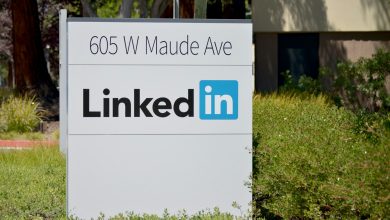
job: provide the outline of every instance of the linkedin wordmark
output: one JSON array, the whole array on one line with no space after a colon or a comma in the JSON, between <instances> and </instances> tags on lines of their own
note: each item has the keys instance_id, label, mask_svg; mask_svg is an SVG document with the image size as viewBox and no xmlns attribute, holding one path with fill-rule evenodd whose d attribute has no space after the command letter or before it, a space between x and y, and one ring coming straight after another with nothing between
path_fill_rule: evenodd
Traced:
<instances>
[{"instance_id":1,"label":"linkedin wordmark","mask_svg":"<svg viewBox=\"0 0 390 220\"><path fill-rule=\"evenodd\" d=\"M194 117L194 89L188 89L187 97L180 97L173 101L165 97L161 97L154 99L149 97L141 100L141 93L140 89L134 89L133 105L131 100L125 97L117 98L106 97L110 94L110 90L106 88L103 91L104 96L103 101L103 106L102 111L93 110L90 109L90 89L83 89L83 117L102 117L102 113L103 111L103 117L110 117L110 111L112 108L112 117L119 117L119 106L122 105L124 106L125 117L132 117L132 110L131 106L133 106L133 113L133 117L141 117L141 112L147 117L153 117L153 114L148 110L149 103L152 107L152 110L155 116L160 117L166 117L171 114L170 110L173 109L174 114L175 114L179 117ZM184 111L181 109L187 109Z\"/></svg>"}]
</instances>

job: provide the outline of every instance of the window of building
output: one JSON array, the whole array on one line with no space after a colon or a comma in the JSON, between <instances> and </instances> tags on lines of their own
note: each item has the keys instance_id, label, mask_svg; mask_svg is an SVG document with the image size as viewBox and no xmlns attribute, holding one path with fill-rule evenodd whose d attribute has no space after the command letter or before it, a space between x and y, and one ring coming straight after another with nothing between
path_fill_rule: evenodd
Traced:
<instances>
[{"instance_id":1,"label":"window of building","mask_svg":"<svg viewBox=\"0 0 390 220\"><path fill-rule=\"evenodd\" d=\"M319 33L295 33L293 34L278 34L278 81L279 85L283 85L284 79L282 73L289 70L292 75L294 80L298 80L301 75L305 75L310 76L314 78L318 78L319 66Z\"/></svg>"}]
</instances>

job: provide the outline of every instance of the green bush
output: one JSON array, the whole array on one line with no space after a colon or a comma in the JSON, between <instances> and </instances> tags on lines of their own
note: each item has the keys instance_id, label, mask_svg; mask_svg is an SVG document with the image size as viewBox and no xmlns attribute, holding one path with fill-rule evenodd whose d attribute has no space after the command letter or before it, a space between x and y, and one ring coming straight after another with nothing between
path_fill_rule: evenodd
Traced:
<instances>
[{"instance_id":1,"label":"green bush","mask_svg":"<svg viewBox=\"0 0 390 220\"><path fill-rule=\"evenodd\" d=\"M390 51L380 50L370 58L361 58L356 62L347 61L338 63L336 72L333 72L325 68L322 69L323 74L329 76L332 82L331 88L331 92L337 102L341 105L349 108L355 110L363 109L370 112L385 111L390 111L390 91L386 91L386 77L389 81L390 73Z\"/></svg>"},{"instance_id":2,"label":"green bush","mask_svg":"<svg viewBox=\"0 0 390 220\"><path fill-rule=\"evenodd\" d=\"M43 111L39 108L39 105L33 97L24 96L20 97L11 97L6 100L1 104L0 109L0 131L5 131L26 132L30 132L37 128L41 120L42 114Z\"/></svg>"},{"instance_id":3,"label":"green bush","mask_svg":"<svg viewBox=\"0 0 390 220\"><path fill-rule=\"evenodd\" d=\"M390 173L390 135L383 129L376 142L366 141L365 137L356 132L356 127L357 116L347 110L329 105L325 96L310 96L302 97L283 95L255 96L253 110L254 152L254 166L253 195L256 216L268 219L320 219L324 218L349 219L371 218L376 219L384 219L390 216L390 205L389 201L390 189L389 177Z\"/></svg>"},{"instance_id":4,"label":"green bush","mask_svg":"<svg viewBox=\"0 0 390 220\"><path fill-rule=\"evenodd\" d=\"M294 78L289 70L283 73L282 74L282 75L284 79L284 83L279 89L280 92L285 93L292 93L290 92L299 93L318 94L322 92L322 87L320 83L317 79L314 79L309 76L303 75L300 76L299 79L294 79Z\"/></svg>"},{"instance_id":5,"label":"green bush","mask_svg":"<svg viewBox=\"0 0 390 220\"><path fill-rule=\"evenodd\" d=\"M390 130L390 112L385 113L381 113L375 112L371 113L366 111L361 110L357 112L356 111L355 124L354 130L356 134L361 134L363 138L375 144L379 142L383 139L383 135L389 132Z\"/></svg>"},{"instance_id":6,"label":"green bush","mask_svg":"<svg viewBox=\"0 0 390 220\"><path fill-rule=\"evenodd\" d=\"M107 218L103 213L95 219L100 220L108 219L111 220L222 220L245 219L240 217L234 217L230 214L221 212L218 208L214 208L213 210L201 211L193 215L187 214L185 210L180 211L176 214L169 214L168 210L164 210L164 212L162 216L155 215L151 214L136 214L133 212L129 212L125 214L119 214L115 216ZM70 217L70 220L80 220L76 217Z\"/></svg>"}]
</instances>

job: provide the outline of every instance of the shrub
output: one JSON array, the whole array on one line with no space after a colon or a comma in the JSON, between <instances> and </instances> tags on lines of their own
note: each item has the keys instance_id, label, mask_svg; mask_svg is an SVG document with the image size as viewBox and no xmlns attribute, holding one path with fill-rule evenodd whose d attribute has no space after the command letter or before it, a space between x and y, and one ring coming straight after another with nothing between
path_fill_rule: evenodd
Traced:
<instances>
[{"instance_id":1,"label":"shrub","mask_svg":"<svg viewBox=\"0 0 390 220\"><path fill-rule=\"evenodd\" d=\"M303 75L300 76L299 79L294 79L294 78L289 70L285 71L287 72L282 73L282 75L284 79L284 83L279 89L279 91L283 93L286 92L304 93L313 94L318 94L322 91L322 87L320 83L317 79L314 79L309 76Z\"/></svg>"},{"instance_id":2,"label":"shrub","mask_svg":"<svg viewBox=\"0 0 390 220\"><path fill-rule=\"evenodd\" d=\"M390 111L390 92L386 88L386 83L390 85L390 82L385 81L390 79L390 51L387 52L380 50L370 58L361 58L356 62L347 61L338 63L336 72L333 72L325 68L321 69L323 73L331 78L332 83L331 88L331 93L340 104L354 110L363 109L371 112L380 111Z\"/></svg>"},{"instance_id":3,"label":"shrub","mask_svg":"<svg viewBox=\"0 0 390 220\"><path fill-rule=\"evenodd\" d=\"M363 138L364 138L368 141L372 142L373 144L377 144L382 140L384 135L390 131L390 112L384 113L379 113L375 112L371 113L366 111L361 110L357 112L356 113L356 114L354 126L354 130L356 134L361 134Z\"/></svg>"},{"instance_id":4,"label":"shrub","mask_svg":"<svg viewBox=\"0 0 390 220\"><path fill-rule=\"evenodd\" d=\"M0 127L1 131L31 132L38 126L42 116L42 111L39 107L38 101L37 103L34 97L23 96L21 97L11 97L6 100L1 104L0 109Z\"/></svg>"},{"instance_id":5,"label":"shrub","mask_svg":"<svg viewBox=\"0 0 390 220\"><path fill-rule=\"evenodd\" d=\"M308 96L304 98L286 95L269 95L254 97L253 120L253 129L255 134L253 194L255 209L255 215L269 219L317 219L326 218L347 219L366 218L383 219L389 216L390 205L389 201L390 189L389 177L390 171L389 165L390 157L389 153L390 139L388 132L379 134L376 144L368 141L356 131L357 116L347 110L329 105L325 96Z\"/></svg>"},{"instance_id":6,"label":"shrub","mask_svg":"<svg viewBox=\"0 0 390 220\"><path fill-rule=\"evenodd\" d=\"M249 219L246 217L235 217L228 213L221 212L217 207L212 210L200 211L196 214L190 215L184 210L180 211L176 214L169 214L168 210L164 210L164 212L162 216L151 214L137 214L133 212L128 212L125 214L119 214L112 217L108 217L103 214L93 219L100 220L106 219L113 220L218 220ZM72 220L79 220L79 218L71 216L69 219Z\"/></svg>"}]
</instances>

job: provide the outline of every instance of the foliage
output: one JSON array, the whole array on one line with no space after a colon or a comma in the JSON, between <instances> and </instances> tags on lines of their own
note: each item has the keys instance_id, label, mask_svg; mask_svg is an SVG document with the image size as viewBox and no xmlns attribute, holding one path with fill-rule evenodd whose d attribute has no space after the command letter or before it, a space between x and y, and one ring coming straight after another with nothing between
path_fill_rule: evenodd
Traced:
<instances>
[{"instance_id":1,"label":"foliage","mask_svg":"<svg viewBox=\"0 0 390 220\"><path fill-rule=\"evenodd\" d=\"M0 131L6 131L11 132L9 131L22 132L30 132L37 128L40 122L43 115L43 110L41 110L38 103L34 97L23 96L21 97L11 97L2 103L0 107Z\"/></svg>"},{"instance_id":2,"label":"foliage","mask_svg":"<svg viewBox=\"0 0 390 220\"><path fill-rule=\"evenodd\" d=\"M332 72L324 68L322 71L332 79L332 88L331 90L332 94L340 104L354 110L363 109L367 111L374 112L380 111L385 112L390 110L390 89L386 89L386 82L390 87L390 51L380 50L370 58L361 58L356 62L347 61L338 63L336 72Z\"/></svg>"},{"instance_id":3,"label":"foliage","mask_svg":"<svg viewBox=\"0 0 390 220\"><path fill-rule=\"evenodd\" d=\"M12 38L11 33L12 27L11 14L9 8L10 4L10 0L0 0L0 55L0 86L5 86L2 84L8 80L8 61L13 60L11 59L12 55L11 53L12 51ZM1 98L1 93L0 96Z\"/></svg>"},{"instance_id":4,"label":"foliage","mask_svg":"<svg viewBox=\"0 0 390 220\"><path fill-rule=\"evenodd\" d=\"M65 178L66 174L65 167L65 159L60 153L58 148L38 148L36 149L21 151L0 152L0 219L8 220L15 219L57 219L65 216Z\"/></svg>"},{"instance_id":5,"label":"foliage","mask_svg":"<svg viewBox=\"0 0 390 220\"><path fill-rule=\"evenodd\" d=\"M109 18L115 18L119 15L122 2L123 1L115 0L91 0L90 3L91 8L96 9L96 14L98 17ZM137 0L132 2L131 9L130 8L131 13L130 17L133 18L140 18L142 13L145 13L145 17L152 17L151 12L152 5L156 2L153 0L145 0L146 8L142 8L141 5L140 0ZM146 10L147 11L142 11L142 10Z\"/></svg>"},{"instance_id":6,"label":"foliage","mask_svg":"<svg viewBox=\"0 0 390 220\"><path fill-rule=\"evenodd\" d=\"M14 95L14 91L12 89L6 88L0 88L0 106L1 104L1 103L8 99L10 97Z\"/></svg>"},{"instance_id":7,"label":"foliage","mask_svg":"<svg viewBox=\"0 0 390 220\"><path fill-rule=\"evenodd\" d=\"M324 218L351 219L363 218L384 219L389 215L390 205L389 201L390 189L389 177L390 173L390 115L357 115L343 108L338 108L329 104L328 97L321 95L293 95L285 93L277 95L255 96L253 114L254 148L254 178L252 182L255 218L318 219ZM0 152L0 214L0 219L32 219L40 217L44 219L65 219L65 160L56 148L43 148L25 151ZM174 215L164 214L163 219L234 219L230 215L216 210L206 211L190 216L183 211ZM154 215L140 215L133 213L126 213L115 216L111 219L161 219ZM105 219L102 214L99 219Z\"/></svg>"},{"instance_id":8,"label":"foliage","mask_svg":"<svg viewBox=\"0 0 390 220\"><path fill-rule=\"evenodd\" d=\"M390 205L389 201L390 189L389 177L390 173L389 163L390 159L390 136L388 130L378 129L377 142L366 141L365 137L356 131L357 116L347 110L329 105L326 97L321 95L301 97L286 94L282 95L255 96L254 100L253 117L253 129L255 134L253 194L256 215L268 219L320 219L324 218L339 219L349 219L364 218L383 219L389 216Z\"/></svg>"},{"instance_id":9,"label":"foliage","mask_svg":"<svg viewBox=\"0 0 390 220\"><path fill-rule=\"evenodd\" d=\"M300 76L298 80L295 80L292 75L290 71L287 71L281 74L284 78L284 84L278 89L282 92L289 92L302 93L315 94L319 94L322 90L322 88L318 80L314 79L309 76L303 75Z\"/></svg>"},{"instance_id":10,"label":"foliage","mask_svg":"<svg viewBox=\"0 0 390 220\"><path fill-rule=\"evenodd\" d=\"M187 214L185 210L180 211L176 214L169 214L168 210L164 210L164 212L162 216L146 214L137 214L133 212L129 212L125 214L119 214L115 216L107 218L103 213L95 219L100 220L106 219L115 220L201 220L199 219L206 220L228 220L239 219L241 218L236 218L229 214L221 212L217 207L212 210L201 211L193 215ZM78 220L78 217L71 217L70 220Z\"/></svg>"},{"instance_id":11,"label":"foliage","mask_svg":"<svg viewBox=\"0 0 390 220\"><path fill-rule=\"evenodd\" d=\"M114 18L118 16L119 10L121 3L120 1L114 0L109 0L107 1L98 1L96 2L98 6L97 9L97 14L99 17Z\"/></svg>"},{"instance_id":12,"label":"foliage","mask_svg":"<svg viewBox=\"0 0 390 220\"><path fill-rule=\"evenodd\" d=\"M0 52L0 60L8 60L11 58L12 54L11 55L12 47L12 38L11 33L12 27L11 14L9 9L10 7L10 0L0 0Z\"/></svg>"},{"instance_id":13,"label":"foliage","mask_svg":"<svg viewBox=\"0 0 390 220\"><path fill-rule=\"evenodd\" d=\"M294 79L292 75L289 71L282 73L284 80L284 85L280 87L279 91L286 92L317 94L324 93L332 97L336 105L345 107L359 113L363 111L368 113L371 112L380 112L386 114L390 109L390 51L379 50L370 58L361 58L355 62L347 61L338 63L335 73L323 66L320 70L320 75L322 80L329 80L329 85L325 85L318 80L305 75L300 76L298 80Z\"/></svg>"},{"instance_id":14,"label":"foliage","mask_svg":"<svg viewBox=\"0 0 390 220\"><path fill-rule=\"evenodd\" d=\"M374 112L372 113L361 110L356 113L356 114L354 126L354 133L359 134L368 141L373 142L371 143L376 144L381 141L383 134L385 134L390 131L390 112L385 113L387 114Z\"/></svg>"}]
</instances>

